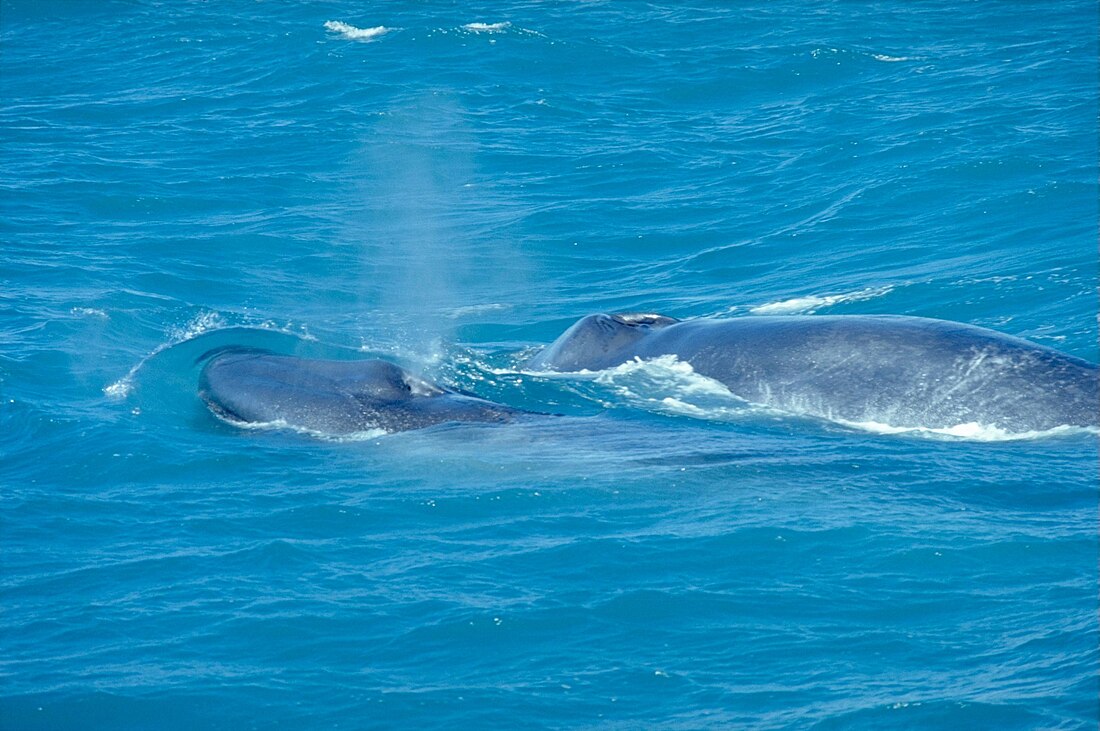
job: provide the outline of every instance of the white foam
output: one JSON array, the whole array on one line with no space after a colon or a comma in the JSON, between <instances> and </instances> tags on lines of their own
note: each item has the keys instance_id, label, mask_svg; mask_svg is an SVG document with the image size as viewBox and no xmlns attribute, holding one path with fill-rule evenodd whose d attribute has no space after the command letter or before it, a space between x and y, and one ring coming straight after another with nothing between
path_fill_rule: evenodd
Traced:
<instances>
[{"instance_id":1,"label":"white foam","mask_svg":"<svg viewBox=\"0 0 1100 731\"><path fill-rule=\"evenodd\" d=\"M676 383L683 392L711 395L721 395L732 396L728 389L720 382L696 373L690 363L681 360L675 355L669 354L646 360L636 357L632 360L609 369L594 372L596 382L609 385L625 376L644 374L658 379Z\"/></svg>"},{"instance_id":2,"label":"white foam","mask_svg":"<svg viewBox=\"0 0 1100 731\"><path fill-rule=\"evenodd\" d=\"M391 433L381 428L375 428L343 434L335 434L293 425L281 419L265 422L247 422L225 417L212 409L211 413L221 421L238 428L259 431L290 431L303 435L327 441L342 442L368 441Z\"/></svg>"},{"instance_id":3,"label":"white foam","mask_svg":"<svg viewBox=\"0 0 1100 731\"><path fill-rule=\"evenodd\" d=\"M103 388L103 393L111 399L120 400L126 398L132 390L132 378L138 367L136 365L127 375L115 382Z\"/></svg>"},{"instance_id":4,"label":"white foam","mask_svg":"<svg viewBox=\"0 0 1100 731\"><path fill-rule=\"evenodd\" d=\"M910 61L915 59L911 57L895 56L891 56L883 54L873 54L873 59L882 62L890 63Z\"/></svg>"},{"instance_id":5,"label":"white foam","mask_svg":"<svg viewBox=\"0 0 1100 731\"><path fill-rule=\"evenodd\" d=\"M462 29L476 33L500 33L505 31L512 26L510 22L501 22L489 24L478 22L463 24Z\"/></svg>"},{"instance_id":6,"label":"white foam","mask_svg":"<svg viewBox=\"0 0 1100 731\"><path fill-rule=\"evenodd\" d=\"M1093 427L1083 427L1063 425L1046 430L1036 430L1021 432L1012 432L993 425L982 424L978 422L968 422L946 427L900 427L875 421L853 422L840 419L830 419L841 425L879 434L904 434L931 437L944 437L985 442L1026 440L1080 434L1100 435L1100 429Z\"/></svg>"},{"instance_id":7,"label":"white foam","mask_svg":"<svg viewBox=\"0 0 1100 731\"><path fill-rule=\"evenodd\" d=\"M764 304L750 308L751 313L761 315L811 314L819 309L847 302L863 301L885 295L893 290L893 286L886 286L862 289L853 292L828 295L813 295Z\"/></svg>"},{"instance_id":8,"label":"white foam","mask_svg":"<svg viewBox=\"0 0 1100 731\"><path fill-rule=\"evenodd\" d=\"M361 28L339 21L330 21L325 21L324 26L327 30L338 33L351 40L368 42L373 40L392 30L393 29L383 26L379 26L368 28Z\"/></svg>"},{"instance_id":9,"label":"white foam","mask_svg":"<svg viewBox=\"0 0 1100 731\"><path fill-rule=\"evenodd\" d=\"M674 397L666 397L660 400L660 405L671 412L702 418L707 418L710 414L703 408Z\"/></svg>"},{"instance_id":10,"label":"white foam","mask_svg":"<svg viewBox=\"0 0 1100 731\"><path fill-rule=\"evenodd\" d=\"M501 369L487 369L498 375L523 375L552 380L587 380L609 388L624 399L656 411L716 420L727 419L735 415L744 415L753 405L734 394L721 382L697 373L690 364L674 355L665 355L646 360L638 358L604 370L583 370L567 372L545 371L520 371ZM759 408L772 412L766 407Z\"/></svg>"},{"instance_id":11,"label":"white foam","mask_svg":"<svg viewBox=\"0 0 1100 731\"><path fill-rule=\"evenodd\" d=\"M689 363L680 360L673 354L647 360L635 359L604 371L581 373L597 383L609 388L620 398L659 413L714 420L727 420L743 416L749 407L748 403L733 394L720 382L697 373Z\"/></svg>"}]
</instances>

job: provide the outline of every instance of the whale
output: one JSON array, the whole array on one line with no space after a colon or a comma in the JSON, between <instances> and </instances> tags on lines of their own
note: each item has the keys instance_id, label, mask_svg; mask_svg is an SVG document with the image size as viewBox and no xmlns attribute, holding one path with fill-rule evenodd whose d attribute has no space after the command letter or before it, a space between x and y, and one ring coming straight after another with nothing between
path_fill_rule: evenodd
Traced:
<instances>
[{"instance_id":1,"label":"whale","mask_svg":"<svg viewBox=\"0 0 1100 731\"><path fill-rule=\"evenodd\" d=\"M903 315L763 316L685 320L652 313L594 314L581 319L527 362L526 370L559 372L598 371L631 361L673 356L690 365L696 373L721 383L738 399L769 408L843 422L886 425L906 429L943 429L974 424L1014 433L1038 432L1063 427L1097 427L1100 408L1098 365L1027 340L969 324Z\"/></svg>"},{"instance_id":2,"label":"whale","mask_svg":"<svg viewBox=\"0 0 1100 731\"><path fill-rule=\"evenodd\" d=\"M526 412L437 385L385 360L326 360L301 358L255 349L228 346L205 354L198 359L204 363L199 379L198 395L214 415L227 422L238 425L270 425L319 434L336 436L379 430L394 432L417 429L448 422L506 422Z\"/></svg>"}]
</instances>

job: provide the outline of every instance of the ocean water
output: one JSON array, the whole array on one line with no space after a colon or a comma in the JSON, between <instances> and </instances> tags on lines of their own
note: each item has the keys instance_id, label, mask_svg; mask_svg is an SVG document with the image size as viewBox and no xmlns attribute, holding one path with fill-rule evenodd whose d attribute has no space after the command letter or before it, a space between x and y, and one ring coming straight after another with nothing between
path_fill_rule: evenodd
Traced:
<instances>
[{"instance_id":1,"label":"ocean water","mask_svg":"<svg viewBox=\"0 0 1100 731\"><path fill-rule=\"evenodd\" d=\"M1097 8L1095 2L581 2L47 2L0 0L0 729L409 728L1095 729L1098 722L1098 437L1082 431L1012 438L987 425L900 434L749 408L675 362L630 365L594 375L545 377L523 371L523 359L589 312L651 311L686 318L891 312L972 322L1097 361ZM331 440L274 429L243 430L215 420L196 397L198 355L233 342L318 357L385 357L447 385L562 417Z\"/></svg>"}]
</instances>

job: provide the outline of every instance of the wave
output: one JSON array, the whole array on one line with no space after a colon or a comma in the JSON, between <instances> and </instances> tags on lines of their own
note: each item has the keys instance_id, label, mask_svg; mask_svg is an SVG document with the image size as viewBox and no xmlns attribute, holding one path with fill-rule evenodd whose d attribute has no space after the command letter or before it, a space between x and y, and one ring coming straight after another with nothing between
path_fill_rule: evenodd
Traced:
<instances>
[{"instance_id":1,"label":"wave","mask_svg":"<svg viewBox=\"0 0 1100 731\"><path fill-rule=\"evenodd\" d=\"M169 349L208 333L223 330L229 330L239 326L229 323L221 313L213 311L203 311L181 326L169 328L167 332L167 339L139 360L123 377L101 389L104 395L113 400L124 400L132 393L136 376L149 362ZM249 326L257 329L291 336L306 341L317 340L303 326L299 331L295 331L290 323L283 327L269 320Z\"/></svg>"},{"instance_id":2,"label":"wave","mask_svg":"<svg viewBox=\"0 0 1100 731\"><path fill-rule=\"evenodd\" d=\"M326 29L340 34L346 38L352 40L367 42L371 41L389 32L394 29L383 26L379 26L368 28L361 28L339 21L330 21L323 23Z\"/></svg>"},{"instance_id":3,"label":"wave","mask_svg":"<svg viewBox=\"0 0 1100 731\"><path fill-rule=\"evenodd\" d=\"M171 328L168 333L169 339L165 342L159 345L130 369L122 378L104 387L103 392L107 397L120 400L125 398L131 393L135 376L145 363L168 348L195 337L205 332L226 327L225 321L220 314L212 311L207 311L200 313L185 325L177 328Z\"/></svg>"}]
</instances>

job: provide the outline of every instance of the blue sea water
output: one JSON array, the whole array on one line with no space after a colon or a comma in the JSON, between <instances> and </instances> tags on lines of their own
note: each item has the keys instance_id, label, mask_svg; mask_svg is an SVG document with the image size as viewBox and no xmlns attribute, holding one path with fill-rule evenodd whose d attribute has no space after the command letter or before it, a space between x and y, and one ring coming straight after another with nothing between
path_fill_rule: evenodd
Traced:
<instances>
[{"instance_id":1,"label":"blue sea water","mask_svg":"<svg viewBox=\"0 0 1100 731\"><path fill-rule=\"evenodd\" d=\"M892 433L749 409L674 363L553 379L524 372L522 360L584 314L643 310L688 318L891 312L972 322L1097 361L1097 8L1095 2L874 1L375 3L0 1L0 729L413 728L1094 729L1098 722L1098 438L1081 432L1008 439L987 424L946 433ZM328 358L381 355L457 389L565 417L337 439L231 427L210 415L196 396L198 355L230 342Z\"/></svg>"}]
</instances>

